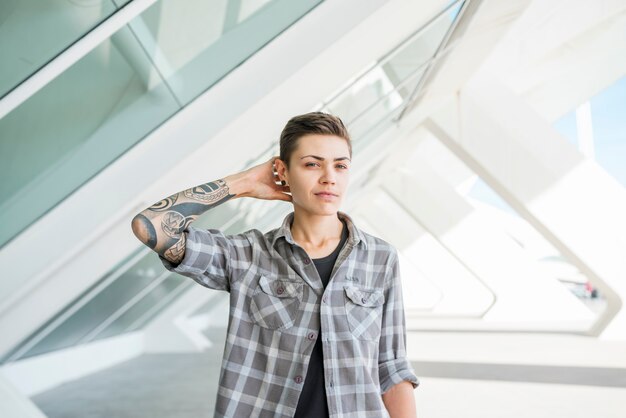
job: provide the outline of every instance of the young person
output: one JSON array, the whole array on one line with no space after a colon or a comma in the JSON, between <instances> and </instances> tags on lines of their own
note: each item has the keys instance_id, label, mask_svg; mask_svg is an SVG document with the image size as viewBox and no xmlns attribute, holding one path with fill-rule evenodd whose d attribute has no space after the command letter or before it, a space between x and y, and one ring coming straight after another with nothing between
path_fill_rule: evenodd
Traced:
<instances>
[{"instance_id":1,"label":"young person","mask_svg":"<svg viewBox=\"0 0 626 418\"><path fill-rule=\"evenodd\" d=\"M279 155L245 171L188 189L163 199L134 217L132 230L140 240L156 252L167 269L189 277L205 287L230 292L230 314L215 410L215 417L375 417L408 418L416 416L413 390L420 384L406 357L406 330L397 250L387 242L360 230L349 215L338 209L347 190L352 156L350 137L340 118L320 111L292 117L281 132ZM218 229L200 229L189 225L202 213L229 200L241 197L291 202L295 209L285 217L280 227L265 233L255 228L239 234L226 235Z\"/></svg>"}]
</instances>

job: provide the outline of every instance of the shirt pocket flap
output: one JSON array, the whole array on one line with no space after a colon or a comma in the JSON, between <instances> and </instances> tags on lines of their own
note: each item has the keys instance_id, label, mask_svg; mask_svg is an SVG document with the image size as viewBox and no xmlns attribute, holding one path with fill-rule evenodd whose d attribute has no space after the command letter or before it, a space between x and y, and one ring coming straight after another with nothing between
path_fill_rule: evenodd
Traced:
<instances>
[{"instance_id":1,"label":"shirt pocket flap","mask_svg":"<svg viewBox=\"0 0 626 418\"><path fill-rule=\"evenodd\" d=\"M270 279L266 276L261 276L259 280L259 285L264 293L277 297L281 298L290 297L301 297L302 293L302 283L298 283L286 280L274 280Z\"/></svg>"},{"instance_id":2,"label":"shirt pocket flap","mask_svg":"<svg viewBox=\"0 0 626 418\"><path fill-rule=\"evenodd\" d=\"M378 290L365 290L357 288L353 286L344 286L345 293L351 301L358 305L366 307L376 307L382 305L384 302L384 295L382 291Z\"/></svg>"}]
</instances>

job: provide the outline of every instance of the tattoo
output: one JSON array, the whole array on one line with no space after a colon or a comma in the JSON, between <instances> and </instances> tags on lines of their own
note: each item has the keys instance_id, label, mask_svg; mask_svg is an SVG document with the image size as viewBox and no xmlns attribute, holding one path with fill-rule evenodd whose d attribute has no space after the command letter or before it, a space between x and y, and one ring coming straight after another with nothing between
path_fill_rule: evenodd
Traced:
<instances>
[{"instance_id":1,"label":"tattoo","mask_svg":"<svg viewBox=\"0 0 626 418\"><path fill-rule=\"evenodd\" d=\"M172 238L179 238L181 234L189 223L191 223L191 218L185 218L181 213L174 211L170 211L165 213L162 219L161 226L166 235Z\"/></svg>"},{"instance_id":2,"label":"tattoo","mask_svg":"<svg viewBox=\"0 0 626 418\"><path fill-rule=\"evenodd\" d=\"M173 246L169 248L165 251L163 256L170 261L174 263L180 263L184 257L186 245L186 237L183 233L180 240L176 242Z\"/></svg>"},{"instance_id":3,"label":"tattoo","mask_svg":"<svg viewBox=\"0 0 626 418\"><path fill-rule=\"evenodd\" d=\"M150 220L144 215L140 213L136 217L140 222L143 229L141 234L144 240L146 245L151 249L155 249L157 242L157 234L154 226Z\"/></svg>"},{"instance_id":4,"label":"tattoo","mask_svg":"<svg viewBox=\"0 0 626 418\"><path fill-rule=\"evenodd\" d=\"M139 222L132 224L137 237L153 250L161 254L167 259L173 262L180 262L184 258L186 242L185 230L196 218L209 209L237 196L231 193L227 184L222 178L183 191L165 198L154 204L135 217Z\"/></svg>"},{"instance_id":5,"label":"tattoo","mask_svg":"<svg viewBox=\"0 0 626 418\"><path fill-rule=\"evenodd\" d=\"M229 193L229 189L226 183L221 179L201 185L192 188L184 191L184 195L188 198L208 204L212 204L223 199L224 197L231 196Z\"/></svg>"},{"instance_id":6,"label":"tattoo","mask_svg":"<svg viewBox=\"0 0 626 418\"><path fill-rule=\"evenodd\" d=\"M159 212L166 210L173 206L174 204L178 199L178 194L175 194L160 201L148 208L148 210Z\"/></svg>"}]
</instances>

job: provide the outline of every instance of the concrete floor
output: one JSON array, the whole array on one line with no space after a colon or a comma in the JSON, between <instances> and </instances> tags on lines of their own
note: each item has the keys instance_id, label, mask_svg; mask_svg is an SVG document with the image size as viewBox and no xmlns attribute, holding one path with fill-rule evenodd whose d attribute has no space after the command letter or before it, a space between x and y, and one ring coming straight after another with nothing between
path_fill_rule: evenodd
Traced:
<instances>
[{"instance_id":1,"label":"concrete floor","mask_svg":"<svg viewBox=\"0 0 626 418\"><path fill-rule=\"evenodd\" d=\"M421 383L415 392L419 418L490 418L529 418L566 418L624 418L626 414L626 342L603 342L593 338L562 335L529 334L410 332L407 344L410 357ZM222 349L219 343L214 349L200 354L146 354L101 372L62 385L33 397L33 401L51 418L94 417L139 418L187 418L212 417Z\"/></svg>"}]
</instances>

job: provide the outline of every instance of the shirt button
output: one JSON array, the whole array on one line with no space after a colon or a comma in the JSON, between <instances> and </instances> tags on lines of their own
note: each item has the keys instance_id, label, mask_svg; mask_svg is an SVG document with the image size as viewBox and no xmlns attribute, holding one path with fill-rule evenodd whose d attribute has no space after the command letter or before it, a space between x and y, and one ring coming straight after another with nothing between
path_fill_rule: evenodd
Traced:
<instances>
[{"instance_id":1,"label":"shirt button","mask_svg":"<svg viewBox=\"0 0 626 418\"><path fill-rule=\"evenodd\" d=\"M327 303L327 295L324 295L322 299L323 303Z\"/></svg>"},{"instance_id":2,"label":"shirt button","mask_svg":"<svg viewBox=\"0 0 626 418\"><path fill-rule=\"evenodd\" d=\"M282 294L284 293L284 288L282 287L278 287L277 290L277 294L281 295Z\"/></svg>"},{"instance_id":3,"label":"shirt button","mask_svg":"<svg viewBox=\"0 0 626 418\"><path fill-rule=\"evenodd\" d=\"M305 264L309 264L310 263L310 259L309 258L305 258L304 261Z\"/></svg>"},{"instance_id":4,"label":"shirt button","mask_svg":"<svg viewBox=\"0 0 626 418\"><path fill-rule=\"evenodd\" d=\"M302 376L299 375L294 378L294 381L299 384L302 383L303 379Z\"/></svg>"},{"instance_id":5,"label":"shirt button","mask_svg":"<svg viewBox=\"0 0 626 418\"><path fill-rule=\"evenodd\" d=\"M366 298L363 297L361 300L362 303L366 303Z\"/></svg>"},{"instance_id":6,"label":"shirt button","mask_svg":"<svg viewBox=\"0 0 626 418\"><path fill-rule=\"evenodd\" d=\"M316 337L316 333L312 332L310 332L307 337L310 340L314 340Z\"/></svg>"}]
</instances>

